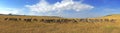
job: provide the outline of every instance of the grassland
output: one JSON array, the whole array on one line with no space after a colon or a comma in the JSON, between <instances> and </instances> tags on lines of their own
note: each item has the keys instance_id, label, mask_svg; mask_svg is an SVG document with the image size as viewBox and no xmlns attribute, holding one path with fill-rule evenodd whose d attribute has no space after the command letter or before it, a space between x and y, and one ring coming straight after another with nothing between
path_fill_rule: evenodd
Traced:
<instances>
[{"instance_id":1,"label":"grassland","mask_svg":"<svg viewBox=\"0 0 120 33\"><path fill-rule=\"evenodd\" d=\"M90 23L86 22L72 23L61 23L63 24L57 23L51 23L37 22L25 22L17 21L19 22L11 21L6 21L2 20L2 18L9 17L11 16L0 16L0 20L1 18L0 23L0 33L120 33L120 24L119 20L120 18L117 17L120 17L120 16L107 16L102 18L110 18L108 19L113 18L117 20L116 22L95 22L91 23L90 21ZM19 17L20 18L31 18L32 16L31 17L17 16L17 18ZM36 18L48 18L46 17L33 17ZM16 17L16 16L12 16L12 17Z\"/></svg>"}]
</instances>

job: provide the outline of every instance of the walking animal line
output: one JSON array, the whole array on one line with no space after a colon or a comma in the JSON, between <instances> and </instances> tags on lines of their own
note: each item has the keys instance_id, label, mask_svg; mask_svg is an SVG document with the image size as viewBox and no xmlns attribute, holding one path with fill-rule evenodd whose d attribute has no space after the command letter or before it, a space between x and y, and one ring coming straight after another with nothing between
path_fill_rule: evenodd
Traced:
<instances>
[{"instance_id":1,"label":"walking animal line","mask_svg":"<svg viewBox=\"0 0 120 33\"><path fill-rule=\"evenodd\" d=\"M116 22L116 19L73 19L61 18L54 18L42 19L30 18L4 18L5 21L19 21L32 22L39 22L52 23L66 23L71 22L75 23L80 22Z\"/></svg>"}]
</instances>

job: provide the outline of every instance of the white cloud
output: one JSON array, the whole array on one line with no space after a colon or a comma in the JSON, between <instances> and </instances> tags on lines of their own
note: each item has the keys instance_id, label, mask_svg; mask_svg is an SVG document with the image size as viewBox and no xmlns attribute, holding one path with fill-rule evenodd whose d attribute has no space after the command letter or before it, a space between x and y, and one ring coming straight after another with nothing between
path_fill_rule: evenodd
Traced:
<instances>
[{"instance_id":1,"label":"white cloud","mask_svg":"<svg viewBox=\"0 0 120 33\"><path fill-rule=\"evenodd\" d=\"M38 3L33 5L27 5L25 6L31 10L29 11L42 12L51 12L55 11L58 12L68 10L73 10L78 12L79 11L88 10L94 8L93 6L85 4L82 4L80 1L76 2L78 1L68 0L62 0L61 2L57 2L54 4L50 4L44 0L42 0Z\"/></svg>"},{"instance_id":2,"label":"white cloud","mask_svg":"<svg viewBox=\"0 0 120 33\"><path fill-rule=\"evenodd\" d=\"M0 8L0 14L11 14L9 13L14 14L18 14L20 10L12 8Z\"/></svg>"}]
</instances>

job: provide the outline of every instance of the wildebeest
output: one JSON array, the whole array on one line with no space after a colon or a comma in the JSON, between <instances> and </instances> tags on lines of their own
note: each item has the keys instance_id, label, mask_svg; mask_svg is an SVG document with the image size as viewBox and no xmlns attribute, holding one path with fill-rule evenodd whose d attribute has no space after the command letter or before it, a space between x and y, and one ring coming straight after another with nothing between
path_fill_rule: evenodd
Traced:
<instances>
[{"instance_id":1,"label":"wildebeest","mask_svg":"<svg viewBox=\"0 0 120 33\"><path fill-rule=\"evenodd\" d=\"M38 19L34 19L32 20L38 22Z\"/></svg>"},{"instance_id":2,"label":"wildebeest","mask_svg":"<svg viewBox=\"0 0 120 33\"><path fill-rule=\"evenodd\" d=\"M9 18L5 18L3 19L7 21L8 19Z\"/></svg>"},{"instance_id":3,"label":"wildebeest","mask_svg":"<svg viewBox=\"0 0 120 33\"><path fill-rule=\"evenodd\" d=\"M19 21L21 19L19 18L20 19L14 18L6 18L3 20L9 21L7 20L12 21Z\"/></svg>"},{"instance_id":4,"label":"wildebeest","mask_svg":"<svg viewBox=\"0 0 120 33\"><path fill-rule=\"evenodd\" d=\"M3 19L6 21L20 21L33 22L38 22L39 21L39 22L52 23L66 23L71 22L75 23L80 22L115 22L117 20L113 19L64 19L66 18L54 19L55 18L51 19L40 19L40 21L38 19L34 18L22 18L24 19L20 18L7 18L9 17Z\"/></svg>"},{"instance_id":5,"label":"wildebeest","mask_svg":"<svg viewBox=\"0 0 120 33\"><path fill-rule=\"evenodd\" d=\"M28 22L32 22L32 19L24 19L24 21Z\"/></svg>"},{"instance_id":6,"label":"wildebeest","mask_svg":"<svg viewBox=\"0 0 120 33\"><path fill-rule=\"evenodd\" d=\"M110 22L116 22L116 19L110 19Z\"/></svg>"},{"instance_id":7,"label":"wildebeest","mask_svg":"<svg viewBox=\"0 0 120 33\"><path fill-rule=\"evenodd\" d=\"M53 19L45 19L44 22L48 23L55 22L55 20Z\"/></svg>"}]
</instances>

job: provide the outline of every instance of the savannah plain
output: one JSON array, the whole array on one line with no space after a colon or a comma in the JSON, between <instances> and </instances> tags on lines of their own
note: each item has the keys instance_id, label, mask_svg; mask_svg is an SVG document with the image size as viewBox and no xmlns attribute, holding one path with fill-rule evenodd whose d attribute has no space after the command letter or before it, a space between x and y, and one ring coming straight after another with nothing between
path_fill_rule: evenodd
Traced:
<instances>
[{"instance_id":1,"label":"savannah plain","mask_svg":"<svg viewBox=\"0 0 120 33\"><path fill-rule=\"evenodd\" d=\"M116 19L116 21L114 22L85 22L71 23L72 22L64 23L51 23L37 22L32 22L18 21L5 21L4 18L7 18L5 17L10 18L39 18L37 19L42 18L46 19L55 18L53 17L44 17L40 16L42 17L32 16L10 16L0 15L0 33L120 33L120 15L118 14L119 15L114 14L116 15L102 16L104 17L97 17L99 20L99 18L106 19L104 18L109 19Z\"/></svg>"}]
</instances>

